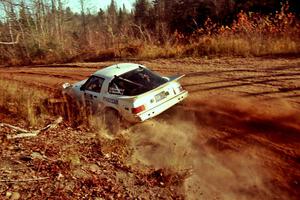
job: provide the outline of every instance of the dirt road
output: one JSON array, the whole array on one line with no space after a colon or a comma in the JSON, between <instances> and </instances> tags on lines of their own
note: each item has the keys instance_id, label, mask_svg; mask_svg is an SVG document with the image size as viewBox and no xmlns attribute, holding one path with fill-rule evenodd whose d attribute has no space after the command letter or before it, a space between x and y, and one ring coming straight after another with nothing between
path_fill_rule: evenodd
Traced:
<instances>
[{"instance_id":1,"label":"dirt road","mask_svg":"<svg viewBox=\"0 0 300 200\"><path fill-rule=\"evenodd\" d=\"M300 76L300 59L280 59L246 58L224 58L220 59L191 59L169 60L141 61L139 62L162 74L181 74L183 73L187 75L183 82L184 85L194 96L199 94L199 97L208 96L218 96L216 95L252 97L267 99L275 98L286 99L297 106L300 102L299 98L300 92L299 80ZM25 83L25 84L48 88L57 88L60 83L67 82L74 82L87 77L96 70L118 62L106 62L102 63L82 63L63 65L24 67L0 67L0 73L2 78L17 80Z\"/></svg>"},{"instance_id":2,"label":"dirt road","mask_svg":"<svg viewBox=\"0 0 300 200\"><path fill-rule=\"evenodd\" d=\"M189 98L181 105L175 107L156 118L129 128L123 131L125 135L129 136L133 150L133 154L129 161L134 165L148 165L157 168L171 168L179 171L188 169L192 172L183 185L184 194L187 199L297 199L300 195L300 70L300 59L234 58L213 59L189 59L142 61L139 62L164 75L179 74L187 74L181 82L190 93ZM68 82L72 83L85 78L96 70L116 62L104 63L82 63L48 66L0 67L0 77L4 79L15 80L31 87L37 87L52 92L58 88L61 83Z\"/></svg>"}]
</instances>

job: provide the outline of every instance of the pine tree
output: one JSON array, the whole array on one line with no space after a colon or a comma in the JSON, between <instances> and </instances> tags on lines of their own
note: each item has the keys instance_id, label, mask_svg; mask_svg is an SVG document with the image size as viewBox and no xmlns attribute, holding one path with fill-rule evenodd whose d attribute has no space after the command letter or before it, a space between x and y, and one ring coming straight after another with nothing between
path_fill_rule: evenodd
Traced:
<instances>
[{"instance_id":1,"label":"pine tree","mask_svg":"<svg viewBox=\"0 0 300 200\"><path fill-rule=\"evenodd\" d=\"M113 32L114 33L116 32L117 28L117 6L115 2L115 0L111 0L111 4L109 6L107 10L108 18L108 25Z\"/></svg>"},{"instance_id":2,"label":"pine tree","mask_svg":"<svg viewBox=\"0 0 300 200\"><path fill-rule=\"evenodd\" d=\"M119 30L121 30L123 25L125 21L125 13L124 12L120 7L119 10L117 18L117 25Z\"/></svg>"},{"instance_id":3,"label":"pine tree","mask_svg":"<svg viewBox=\"0 0 300 200\"><path fill-rule=\"evenodd\" d=\"M134 5L134 21L137 25L142 26L144 25L145 26L147 25L149 16L150 3L146 0L136 0L135 4Z\"/></svg>"},{"instance_id":4,"label":"pine tree","mask_svg":"<svg viewBox=\"0 0 300 200\"><path fill-rule=\"evenodd\" d=\"M104 27L106 23L106 16L104 11L102 11L104 10L100 8L97 15L97 20L100 27L100 29L104 29Z\"/></svg>"}]
</instances>

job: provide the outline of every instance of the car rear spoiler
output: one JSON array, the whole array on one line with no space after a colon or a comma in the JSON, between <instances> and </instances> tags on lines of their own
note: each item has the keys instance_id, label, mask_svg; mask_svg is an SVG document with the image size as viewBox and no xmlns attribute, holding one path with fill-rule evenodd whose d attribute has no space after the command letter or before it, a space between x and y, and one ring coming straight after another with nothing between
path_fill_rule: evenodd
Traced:
<instances>
[{"instance_id":1,"label":"car rear spoiler","mask_svg":"<svg viewBox=\"0 0 300 200\"><path fill-rule=\"evenodd\" d=\"M172 82L176 82L177 81L185 76L185 74L183 75L176 75L168 77L167 78L169 79L168 82L167 82L152 90L149 90L149 91L139 95L133 96L123 96L119 97L119 99L126 100L133 100L139 97L144 96L151 92L158 90L170 83Z\"/></svg>"},{"instance_id":2,"label":"car rear spoiler","mask_svg":"<svg viewBox=\"0 0 300 200\"><path fill-rule=\"evenodd\" d=\"M186 75L184 74L182 75L176 75L168 77L170 79L167 83L174 81L176 81L184 77Z\"/></svg>"}]
</instances>

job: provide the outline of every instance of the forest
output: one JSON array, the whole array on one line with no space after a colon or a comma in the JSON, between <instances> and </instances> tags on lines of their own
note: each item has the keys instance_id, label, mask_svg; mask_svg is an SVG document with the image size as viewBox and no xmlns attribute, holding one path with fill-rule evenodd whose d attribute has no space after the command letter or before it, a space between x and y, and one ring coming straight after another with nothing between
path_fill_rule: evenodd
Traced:
<instances>
[{"instance_id":1,"label":"forest","mask_svg":"<svg viewBox=\"0 0 300 200\"><path fill-rule=\"evenodd\" d=\"M75 12L62 0L0 0L0 65L19 65L76 62L82 61L87 62L102 61L116 59L146 59L214 56L275 56L279 55L290 56L300 55L300 6L296 0L285 1L273 0L157 0L136 0L131 11L123 5L117 5L116 1L112 0L107 9L100 9L95 12L89 8L88 1L78 0L80 4L80 12Z\"/></svg>"}]
</instances>

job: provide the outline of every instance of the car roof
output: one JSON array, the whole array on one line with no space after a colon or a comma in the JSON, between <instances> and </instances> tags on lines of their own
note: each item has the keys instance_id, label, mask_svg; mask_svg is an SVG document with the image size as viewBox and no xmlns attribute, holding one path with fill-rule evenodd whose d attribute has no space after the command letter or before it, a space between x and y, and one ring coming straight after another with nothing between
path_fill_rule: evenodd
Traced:
<instances>
[{"instance_id":1,"label":"car roof","mask_svg":"<svg viewBox=\"0 0 300 200\"><path fill-rule=\"evenodd\" d=\"M143 65L132 63L119 63L121 64L116 64L102 69L95 72L93 75L98 76L109 79L111 79L115 76L119 76L127 72L131 71L140 67L144 67Z\"/></svg>"}]
</instances>

